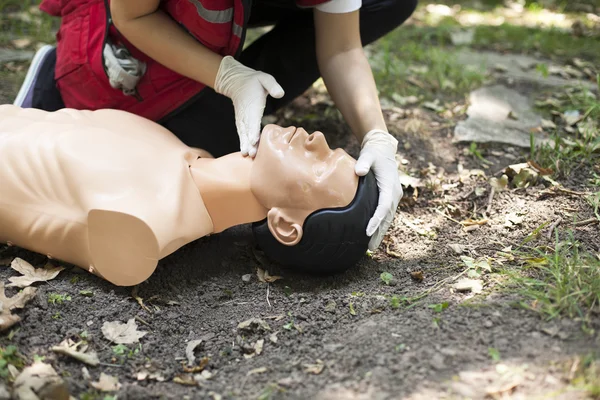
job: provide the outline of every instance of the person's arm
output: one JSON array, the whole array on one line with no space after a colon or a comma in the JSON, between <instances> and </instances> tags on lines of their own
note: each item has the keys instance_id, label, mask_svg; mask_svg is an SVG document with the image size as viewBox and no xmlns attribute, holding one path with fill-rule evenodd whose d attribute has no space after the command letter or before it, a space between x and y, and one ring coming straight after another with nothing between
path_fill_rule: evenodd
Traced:
<instances>
[{"instance_id":1,"label":"person's arm","mask_svg":"<svg viewBox=\"0 0 600 400\"><path fill-rule=\"evenodd\" d=\"M222 57L204 46L160 10L158 9L160 0L113 0L109 3L114 25L134 46L154 60L168 68L182 75L213 88Z\"/></svg>"},{"instance_id":2,"label":"person's arm","mask_svg":"<svg viewBox=\"0 0 600 400\"><path fill-rule=\"evenodd\" d=\"M205 47L183 29L158 8L161 0L112 0L110 6L114 25L133 45L148 56L171 70L212 88L218 93L230 98L234 104L236 125L240 142L240 150L243 155L255 156L259 139L261 122L268 94L278 99L284 96L284 91L273 76L247 67L231 56L222 56Z\"/></svg>"},{"instance_id":3,"label":"person's arm","mask_svg":"<svg viewBox=\"0 0 600 400\"><path fill-rule=\"evenodd\" d=\"M376 178L379 191L378 206L367 226L366 234L371 237L368 248L373 251L379 246L393 221L398 204L403 194L395 159L398 142L387 130L380 104L372 71L363 50L359 27L359 10L340 13L331 13L316 9L314 13L316 36L317 60L322 77L330 95L346 121L361 144L361 151L355 167L356 175L363 176L372 170Z\"/></svg>"},{"instance_id":4,"label":"person's arm","mask_svg":"<svg viewBox=\"0 0 600 400\"><path fill-rule=\"evenodd\" d=\"M359 10L348 13L329 13L315 10L314 15L316 34L316 46L318 65L325 84L332 99L357 138L361 142L368 131L375 129L387 130L382 113L374 79L370 66L363 50L359 28Z\"/></svg>"}]
</instances>

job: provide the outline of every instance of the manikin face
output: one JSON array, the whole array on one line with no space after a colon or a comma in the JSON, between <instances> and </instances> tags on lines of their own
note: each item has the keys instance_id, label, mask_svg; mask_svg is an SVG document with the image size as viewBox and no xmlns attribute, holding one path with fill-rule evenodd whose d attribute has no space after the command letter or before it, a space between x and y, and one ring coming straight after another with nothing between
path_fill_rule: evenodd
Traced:
<instances>
[{"instance_id":1,"label":"manikin face","mask_svg":"<svg viewBox=\"0 0 600 400\"><path fill-rule=\"evenodd\" d=\"M276 125L266 125L262 132L259 147L253 163L251 178L251 190L262 205L269 210L267 218L271 232L282 244L293 245L299 242L302 236L302 225L308 215L319 209L343 207L348 205L355 197L358 185L358 177L354 171L355 160L341 149L332 150L328 145L323 134L317 131L309 135L304 129L292 127L283 128Z\"/></svg>"}]
</instances>

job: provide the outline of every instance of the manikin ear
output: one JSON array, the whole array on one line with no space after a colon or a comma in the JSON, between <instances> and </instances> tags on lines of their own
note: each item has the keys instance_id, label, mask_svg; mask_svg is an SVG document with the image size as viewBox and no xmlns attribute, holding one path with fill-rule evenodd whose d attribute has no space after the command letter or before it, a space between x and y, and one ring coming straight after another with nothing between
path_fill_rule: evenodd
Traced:
<instances>
[{"instance_id":1,"label":"manikin ear","mask_svg":"<svg viewBox=\"0 0 600 400\"><path fill-rule=\"evenodd\" d=\"M271 208L267 215L267 221L269 229L273 236L281 243L288 246L292 246L297 244L301 240L303 233L302 227L295 219L290 217L286 212L278 208Z\"/></svg>"}]
</instances>

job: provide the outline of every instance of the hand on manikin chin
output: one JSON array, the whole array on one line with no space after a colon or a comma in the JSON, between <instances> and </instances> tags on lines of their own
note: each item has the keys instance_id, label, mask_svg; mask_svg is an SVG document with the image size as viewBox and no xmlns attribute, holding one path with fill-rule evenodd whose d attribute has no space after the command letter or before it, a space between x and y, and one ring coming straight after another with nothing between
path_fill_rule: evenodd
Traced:
<instances>
[{"instance_id":1,"label":"hand on manikin chin","mask_svg":"<svg viewBox=\"0 0 600 400\"><path fill-rule=\"evenodd\" d=\"M247 67L229 55L222 59L216 79L214 88L217 93L225 95L231 99L234 106L236 126L240 143L240 150L243 156L255 157L257 151L261 128L261 122L266 104L267 95L270 95L275 98L280 98L284 97L284 91L272 75Z\"/></svg>"},{"instance_id":2,"label":"hand on manikin chin","mask_svg":"<svg viewBox=\"0 0 600 400\"><path fill-rule=\"evenodd\" d=\"M395 158L398 142L394 137L385 131L376 129L368 132L362 141L360 154L355 167L356 175L365 176L371 169L374 173L379 191L378 205L374 214L368 223L366 232L370 239L368 247L370 251L376 250L379 246L392 223L403 192L398 173L398 169Z\"/></svg>"}]
</instances>

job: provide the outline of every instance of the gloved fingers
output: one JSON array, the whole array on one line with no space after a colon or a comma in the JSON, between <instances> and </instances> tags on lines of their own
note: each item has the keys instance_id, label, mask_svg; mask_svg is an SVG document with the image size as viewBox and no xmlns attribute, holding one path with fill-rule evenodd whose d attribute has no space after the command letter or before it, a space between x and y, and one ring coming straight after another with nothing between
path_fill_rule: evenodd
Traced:
<instances>
[{"instance_id":1,"label":"gloved fingers","mask_svg":"<svg viewBox=\"0 0 600 400\"><path fill-rule=\"evenodd\" d=\"M382 221L377 229L374 233L369 242L368 247L369 251L374 251L378 248L386 234L393 221L394 214L388 214L388 216Z\"/></svg>"},{"instance_id":2,"label":"gloved fingers","mask_svg":"<svg viewBox=\"0 0 600 400\"><path fill-rule=\"evenodd\" d=\"M261 73L258 75L258 79L263 86L272 97L277 98L282 98L285 94L283 89L272 75L265 73Z\"/></svg>"},{"instance_id":3,"label":"gloved fingers","mask_svg":"<svg viewBox=\"0 0 600 400\"><path fill-rule=\"evenodd\" d=\"M244 157L248 155L248 149L247 130L245 124L243 112L239 112L241 111L237 109L235 110L236 126L240 143L240 151Z\"/></svg>"},{"instance_id":4,"label":"gloved fingers","mask_svg":"<svg viewBox=\"0 0 600 400\"><path fill-rule=\"evenodd\" d=\"M382 241L384 237L384 234L380 234L381 230L379 228L373 235L370 240L368 244L368 248L370 251L374 251L378 248Z\"/></svg>"},{"instance_id":5,"label":"gloved fingers","mask_svg":"<svg viewBox=\"0 0 600 400\"><path fill-rule=\"evenodd\" d=\"M370 170L375 160L375 154L369 151L362 151L355 165L355 173L359 176L363 176L367 174Z\"/></svg>"},{"instance_id":6,"label":"gloved fingers","mask_svg":"<svg viewBox=\"0 0 600 400\"><path fill-rule=\"evenodd\" d=\"M391 213L393 214L396 211L392 209L394 201L392 194L388 189L384 189L380 191L378 205L375 212L373 216L370 220L367 227L367 235L370 236L378 229L382 221Z\"/></svg>"},{"instance_id":7,"label":"gloved fingers","mask_svg":"<svg viewBox=\"0 0 600 400\"><path fill-rule=\"evenodd\" d=\"M261 123L266 103L266 93L263 92L250 101L244 111L244 119L246 123L246 128L248 151L248 155L253 158L256 154L261 131Z\"/></svg>"}]
</instances>

